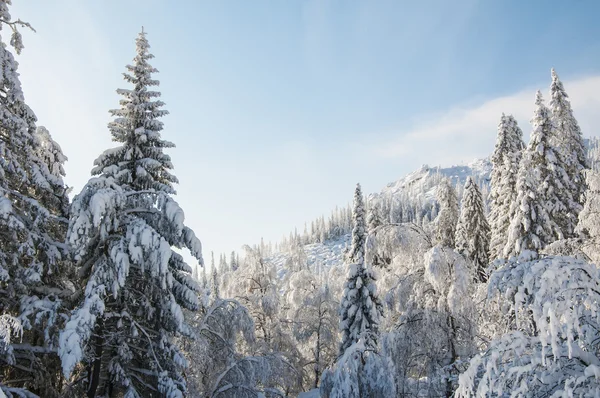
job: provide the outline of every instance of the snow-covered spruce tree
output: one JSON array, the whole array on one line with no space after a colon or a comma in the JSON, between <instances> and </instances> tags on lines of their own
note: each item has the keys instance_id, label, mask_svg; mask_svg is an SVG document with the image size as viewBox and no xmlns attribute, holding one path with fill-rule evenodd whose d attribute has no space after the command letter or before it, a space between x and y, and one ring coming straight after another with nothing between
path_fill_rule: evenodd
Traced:
<instances>
[{"instance_id":1,"label":"snow-covered spruce tree","mask_svg":"<svg viewBox=\"0 0 600 398\"><path fill-rule=\"evenodd\" d=\"M9 397L32 397L42 393L46 398L59 396L63 381L58 370L55 331L61 321L64 299L72 293L68 281L69 262L67 249L63 242L66 234L68 200L62 177L62 164L66 159L57 145L49 150L36 127L36 116L26 103L17 71L18 65L4 39L6 30L11 33L10 44L18 54L23 48L19 27L30 27L27 23L12 20L8 8L11 2L7 0L0 0L0 126L0 314L18 320L23 332L20 340L6 340L0 352L0 391ZM54 144L46 130L43 138ZM50 161L49 152L57 156Z\"/></svg>"},{"instance_id":2,"label":"snow-covered spruce tree","mask_svg":"<svg viewBox=\"0 0 600 398\"><path fill-rule=\"evenodd\" d=\"M354 224L352 234L352 245L349 257L350 261L348 274L341 302L341 317L340 328L342 332L342 338L339 352L339 356L343 356L348 347L362 339L365 347L376 351L378 346L379 323L383 315L383 308L377 294L374 273L370 265L365 262L365 223L363 197L360 184L357 184L354 197L354 207L353 216Z\"/></svg>"},{"instance_id":3,"label":"snow-covered spruce tree","mask_svg":"<svg viewBox=\"0 0 600 398\"><path fill-rule=\"evenodd\" d=\"M566 190L558 176L564 171L559 168L555 154L550 142L553 132L553 128L549 110L544 104L539 90L536 95L536 108L532 121L533 129L528 146L523 154L517 180L517 200L513 203L511 211L513 215L509 229L508 239L504 251L505 256L517 255L525 250L539 251L556 240L564 237L558 221L560 214L567 211L559 197L560 192Z\"/></svg>"},{"instance_id":4,"label":"snow-covered spruce tree","mask_svg":"<svg viewBox=\"0 0 600 398\"><path fill-rule=\"evenodd\" d=\"M456 192L449 179L443 179L437 189L437 198L440 208L437 220L436 219L437 225L436 240L438 244L447 247L455 247L455 235L456 227L459 217L459 205Z\"/></svg>"},{"instance_id":5,"label":"snow-covered spruce tree","mask_svg":"<svg viewBox=\"0 0 600 398\"><path fill-rule=\"evenodd\" d=\"M396 396L396 389L393 377L393 365L387 356L378 353L366 347L363 339L351 345L338 360L335 368L326 370L323 375L320 391L321 398L387 398Z\"/></svg>"},{"instance_id":6,"label":"snow-covered spruce tree","mask_svg":"<svg viewBox=\"0 0 600 398\"><path fill-rule=\"evenodd\" d=\"M582 208L585 199L586 183L584 172L588 167L587 155L581 131L577 121L574 116L570 101L561 81L553 68L551 72L552 78L549 107L552 113L551 119L554 127L551 143L556 149L557 162L559 166L559 174L564 190L559 193L559 197L567 210L559 214L558 222L565 238L570 238L574 236L574 232L578 219L578 215Z\"/></svg>"},{"instance_id":7,"label":"snow-covered spruce tree","mask_svg":"<svg viewBox=\"0 0 600 398\"><path fill-rule=\"evenodd\" d=\"M161 93L150 89L160 83L152 78L152 74L158 71L148 63L154 56L149 53L150 46L146 38L146 34L142 31L136 41L136 55L133 65L127 65L128 73L123 74L125 80L133 85L133 89L118 89L117 93L124 97L120 102L121 108L109 111L116 118L108 125L114 140L124 145L105 151L94 163L96 167L92 170L92 175L101 175L105 177L112 177L116 183L122 186L127 185L137 190L153 190L175 195L173 184L178 182L177 178L169 172L173 167L170 156L162 149L174 147L173 143L163 140L160 134L164 124L158 119L168 114L167 110L161 109L165 104L159 99Z\"/></svg>"},{"instance_id":8,"label":"snow-covered spruce tree","mask_svg":"<svg viewBox=\"0 0 600 398\"><path fill-rule=\"evenodd\" d=\"M369 208L367 221L368 231L371 232L375 229L383 224L383 218L381 214L381 208L379 202L375 199L371 199L369 202Z\"/></svg>"},{"instance_id":9,"label":"snow-covered spruce tree","mask_svg":"<svg viewBox=\"0 0 600 398\"><path fill-rule=\"evenodd\" d=\"M491 158L492 165L491 180L491 189L489 197L490 203L489 223L491 228L490 259L494 260L503 256L503 251L508 239L508 230L512 216L510 212L512 203L516 201L517 197L516 181L523 150L525 146L523 140L523 134L517 123L516 119L511 115L507 116L503 114L498 127L498 132L494 152Z\"/></svg>"},{"instance_id":10,"label":"snow-covered spruce tree","mask_svg":"<svg viewBox=\"0 0 600 398\"><path fill-rule=\"evenodd\" d=\"M462 200L462 208L456 231L456 247L457 251L465 256L473 266L473 274L476 280L484 283L487 279L487 266L489 262L489 256L490 229L486 218L483 200L480 190L473 178L469 176L466 182Z\"/></svg>"},{"instance_id":11,"label":"snow-covered spruce tree","mask_svg":"<svg viewBox=\"0 0 600 398\"><path fill-rule=\"evenodd\" d=\"M202 266L201 244L191 229L184 225L184 213L171 195L175 193L172 184L178 180L170 173L172 166L169 156L162 151L174 145L161 139L163 124L158 118L166 114L158 92L149 89L159 83L150 76L156 71L148 62L152 57L143 29L136 41L137 54L124 77L134 86L131 90L119 89L121 109L110 111L116 117L109 125L113 139L121 145L106 151L95 160L94 176L74 199L67 238L77 264L83 291L80 300L60 335L59 350L64 376L80 381L75 387L77 396L182 397L187 388L181 371L187 363L172 339L177 335L191 335L184 320L182 307L193 311L198 309L198 286L191 276L192 269L173 248L188 249Z\"/></svg>"},{"instance_id":12,"label":"snow-covered spruce tree","mask_svg":"<svg viewBox=\"0 0 600 398\"><path fill-rule=\"evenodd\" d=\"M366 235L365 210L363 196L360 184L357 184L354 195L354 198L352 214L352 237L350 250L348 254L348 259L350 263L358 263L364 261L364 255Z\"/></svg>"},{"instance_id":13,"label":"snow-covered spruce tree","mask_svg":"<svg viewBox=\"0 0 600 398\"><path fill-rule=\"evenodd\" d=\"M500 303L497 307L504 311L515 324L513 330L492 341L486 349L471 360L469 369L460 376L460 384L456 397L498 397L503 396L526 397L596 397L600 392L600 361L597 342L600 338L600 275L597 266L569 257L548 257L529 261L523 256L518 262L510 260L490 277L489 298Z\"/></svg>"}]
</instances>

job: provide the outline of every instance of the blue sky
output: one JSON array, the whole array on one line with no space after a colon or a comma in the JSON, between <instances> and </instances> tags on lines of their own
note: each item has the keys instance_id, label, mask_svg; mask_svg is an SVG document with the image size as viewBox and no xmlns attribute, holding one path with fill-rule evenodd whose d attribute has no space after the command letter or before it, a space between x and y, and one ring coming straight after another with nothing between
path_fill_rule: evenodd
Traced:
<instances>
[{"instance_id":1,"label":"blue sky","mask_svg":"<svg viewBox=\"0 0 600 398\"><path fill-rule=\"evenodd\" d=\"M277 239L294 228L351 200L355 182L361 182L366 192L373 192L424 164L451 165L487 155L493 147L500 112L515 113L527 137L535 90L548 91L551 66L556 68L573 100L574 108L586 135L593 135L600 123L600 1L350 1L264 1L54 0L14 0L13 17L31 22L38 33L24 32L25 51L18 58L26 99L69 157L67 181L78 192L89 177L94 158L112 145L106 125L110 110L119 104L115 89L127 86L120 75L134 56L134 40L142 25L148 33L166 107L164 138L178 145L171 153L179 180L178 200L205 247L205 254L239 249L242 244Z\"/></svg>"}]
</instances>

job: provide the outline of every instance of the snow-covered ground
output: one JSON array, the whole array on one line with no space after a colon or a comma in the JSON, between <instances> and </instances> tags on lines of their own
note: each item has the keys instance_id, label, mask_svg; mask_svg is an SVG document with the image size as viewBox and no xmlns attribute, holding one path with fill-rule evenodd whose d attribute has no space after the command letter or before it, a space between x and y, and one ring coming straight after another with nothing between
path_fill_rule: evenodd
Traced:
<instances>
[{"instance_id":1,"label":"snow-covered ground","mask_svg":"<svg viewBox=\"0 0 600 398\"><path fill-rule=\"evenodd\" d=\"M309 391L301 393L298 396L298 398L319 398L320 396L320 390L318 389L314 389Z\"/></svg>"},{"instance_id":2,"label":"snow-covered ground","mask_svg":"<svg viewBox=\"0 0 600 398\"><path fill-rule=\"evenodd\" d=\"M342 263L344 252L350 244L350 240L351 236L348 234L337 239L327 241L323 243L317 243L305 245L304 248L307 258L307 263L310 269L314 269L320 267L328 268L335 265ZM266 260L275 265L278 269L283 268L289 257L289 253L285 252L279 252L267 258Z\"/></svg>"}]
</instances>

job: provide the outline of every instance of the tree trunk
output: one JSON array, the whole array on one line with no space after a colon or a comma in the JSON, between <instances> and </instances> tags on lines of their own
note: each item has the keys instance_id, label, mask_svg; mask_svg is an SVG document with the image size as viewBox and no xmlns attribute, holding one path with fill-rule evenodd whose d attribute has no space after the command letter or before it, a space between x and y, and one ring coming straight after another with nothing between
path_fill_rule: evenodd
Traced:
<instances>
[{"instance_id":1,"label":"tree trunk","mask_svg":"<svg viewBox=\"0 0 600 398\"><path fill-rule=\"evenodd\" d=\"M316 359L315 368L315 375L314 388L317 388L318 386L319 381L320 377L320 352L321 348L320 339L321 323L322 325L321 316L319 319L319 323L317 331L317 335L315 359Z\"/></svg>"},{"instance_id":2,"label":"tree trunk","mask_svg":"<svg viewBox=\"0 0 600 398\"><path fill-rule=\"evenodd\" d=\"M449 333L448 340L450 355L449 359L448 366L452 365L457 359L457 355L455 346L454 342L456 334L456 331L454 323L454 318L449 314L448 319ZM452 382L450 379L450 371L448 371L448 378L446 382L446 397L448 398L452 397L453 393L453 389Z\"/></svg>"},{"instance_id":3,"label":"tree trunk","mask_svg":"<svg viewBox=\"0 0 600 398\"><path fill-rule=\"evenodd\" d=\"M100 318L97 325L96 330L96 335L94 339L95 348L94 359L92 363L90 364L88 372L89 376L89 385L87 393L87 398L94 398L100 383L100 377L102 360L103 346L103 320L104 319Z\"/></svg>"}]
</instances>

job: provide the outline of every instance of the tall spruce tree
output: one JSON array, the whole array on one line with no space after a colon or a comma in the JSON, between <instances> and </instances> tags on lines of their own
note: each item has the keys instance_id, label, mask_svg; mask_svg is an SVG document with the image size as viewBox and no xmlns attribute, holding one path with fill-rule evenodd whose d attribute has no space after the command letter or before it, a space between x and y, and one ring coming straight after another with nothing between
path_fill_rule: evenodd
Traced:
<instances>
[{"instance_id":1,"label":"tall spruce tree","mask_svg":"<svg viewBox=\"0 0 600 398\"><path fill-rule=\"evenodd\" d=\"M503 114L499 123L496 143L494 152L491 158L492 167L491 180L489 225L491 229L490 256L492 260L501 257L508 239L508 230L511 220L511 204L517 200L517 176L524 146L523 134L517 123L516 119L511 115L507 116Z\"/></svg>"},{"instance_id":2,"label":"tall spruce tree","mask_svg":"<svg viewBox=\"0 0 600 398\"><path fill-rule=\"evenodd\" d=\"M456 192L449 179L443 179L438 187L437 198L440 205L440 209L437 221L436 239L438 244L444 246L453 248L455 245L455 239L456 227L459 217L459 205Z\"/></svg>"},{"instance_id":3,"label":"tall spruce tree","mask_svg":"<svg viewBox=\"0 0 600 398\"><path fill-rule=\"evenodd\" d=\"M0 340L0 395L26 397L40 395L51 398L59 396L62 382L56 350L56 330L65 311L63 301L73 293L68 282L70 269L67 248L64 242L67 224L68 200L64 183L62 166L66 159L46 129L36 127L37 118L25 101L19 78L18 65L6 41L5 30L11 31L10 44L18 54L23 48L19 27L30 26L26 23L12 20L9 10L10 0L0 0L0 264L0 316L19 325L21 338ZM10 382L10 387L1 384Z\"/></svg>"},{"instance_id":4,"label":"tall spruce tree","mask_svg":"<svg viewBox=\"0 0 600 398\"><path fill-rule=\"evenodd\" d=\"M517 179L517 199L511 207L512 220L509 229L508 240L504 250L505 256L517 255L526 250L538 251L554 241L563 237L561 229L557 221L559 214L567 210L557 195L563 188L558 177L561 171L556 162L556 157L550 141L553 133L553 128L549 110L544 104L542 94L538 91L536 95L536 109L531 122L533 127L529 144L523 155Z\"/></svg>"},{"instance_id":5,"label":"tall spruce tree","mask_svg":"<svg viewBox=\"0 0 600 398\"><path fill-rule=\"evenodd\" d=\"M377 350L378 342L379 324L383 314L383 308L376 291L374 270L365 262L365 212L363 202L363 197L360 184L357 184L354 197L352 244L349 256L349 270L341 302L341 317L340 328L342 332L342 338L338 355L342 356L349 347L362 338L366 347L373 350Z\"/></svg>"},{"instance_id":6,"label":"tall spruce tree","mask_svg":"<svg viewBox=\"0 0 600 398\"><path fill-rule=\"evenodd\" d=\"M474 181L472 177L468 177L465 185L462 202L462 208L456 231L456 247L457 251L465 256L473 266L474 275L476 280L484 283L487 279L487 266L489 262L489 254L490 228L486 218L483 199L478 186Z\"/></svg>"},{"instance_id":7,"label":"tall spruce tree","mask_svg":"<svg viewBox=\"0 0 600 398\"><path fill-rule=\"evenodd\" d=\"M149 88L159 83L150 76L157 71L147 62L152 58L144 30L136 40L136 57L123 76L134 88L117 90L123 97L120 109L110 111L116 119L108 125L114 140L120 144L117 148L107 150L95 161L94 176L74 199L68 233L68 240L77 264L82 283L82 297L61 334L59 351L65 377L84 378L79 396L180 397L187 391L182 371L187 363L172 339L177 334L192 335L183 317L182 307L194 311L198 309L198 285L191 275L192 269L173 248L187 248L202 266L201 244L191 229L184 225L184 213L172 197L175 178L170 172L172 165L169 156L162 151L174 145L160 138L163 125L159 118L167 113L159 99L160 93Z\"/></svg>"},{"instance_id":8,"label":"tall spruce tree","mask_svg":"<svg viewBox=\"0 0 600 398\"><path fill-rule=\"evenodd\" d=\"M586 183L584 172L588 167L587 155L581 131L577 121L574 116L569 98L556 72L553 68L551 72L552 78L549 107L552 113L551 119L554 127L551 143L556 147L557 162L561 172L558 176L564 188L558 195L567 211L558 215L558 221L564 237L569 238L575 235L574 231L578 221L578 216L583 207L585 199Z\"/></svg>"}]
</instances>

